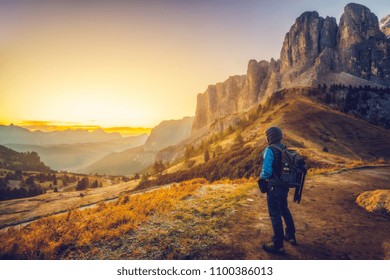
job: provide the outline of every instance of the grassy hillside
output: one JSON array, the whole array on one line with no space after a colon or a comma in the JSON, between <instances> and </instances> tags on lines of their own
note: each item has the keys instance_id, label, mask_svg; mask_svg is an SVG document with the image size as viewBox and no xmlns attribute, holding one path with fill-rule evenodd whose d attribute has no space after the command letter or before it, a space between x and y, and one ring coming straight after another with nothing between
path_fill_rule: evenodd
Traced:
<instances>
[{"instance_id":1,"label":"grassy hillside","mask_svg":"<svg viewBox=\"0 0 390 280\"><path fill-rule=\"evenodd\" d=\"M45 165L41 160L38 154L34 152L20 153L6 147L0 145L0 168L12 170L34 171L38 171L45 172L50 171L50 168Z\"/></svg>"},{"instance_id":2,"label":"grassy hillside","mask_svg":"<svg viewBox=\"0 0 390 280\"><path fill-rule=\"evenodd\" d=\"M263 104L251 110L242 116L240 123L231 126L221 133L206 136L198 146L194 146L188 157L177 162L166 171L149 180L143 180L138 188L146 188L150 186L180 181L198 177L204 177L211 181L227 178L258 177L262 163L262 152L266 146L265 130L271 126L280 126L285 136L283 142L290 148L298 150L305 158L311 173L319 173L337 169L387 161L390 159L390 131L386 129L373 125L355 117L331 108L313 100L309 95L311 89L305 88L299 89L288 89L277 92ZM205 158L206 150L209 154L210 158L206 163Z\"/></svg>"},{"instance_id":3,"label":"grassy hillside","mask_svg":"<svg viewBox=\"0 0 390 280\"><path fill-rule=\"evenodd\" d=\"M93 174L98 173L98 174L121 175L129 175L134 174L145 168L149 166L154 162L155 156L155 152L150 152L144 151L143 147L129 149L118 153L112 153L102 158L84 169L83 172Z\"/></svg>"}]
</instances>

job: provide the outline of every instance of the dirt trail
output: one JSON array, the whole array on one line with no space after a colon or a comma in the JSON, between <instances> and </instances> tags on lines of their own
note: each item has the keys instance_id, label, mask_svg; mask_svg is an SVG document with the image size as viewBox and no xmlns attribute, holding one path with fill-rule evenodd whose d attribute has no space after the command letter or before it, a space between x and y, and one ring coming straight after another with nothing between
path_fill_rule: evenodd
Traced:
<instances>
[{"instance_id":1,"label":"dirt trail","mask_svg":"<svg viewBox=\"0 0 390 280\"><path fill-rule=\"evenodd\" d=\"M254 196L261 196L254 201L260 201L246 212L242 212L236 220L236 233L230 237L240 256L244 254L245 258L254 259L390 259L390 216L367 212L355 203L356 197L363 191L379 189L390 189L390 167L384 167L344 171L336 174L315 176L309 179L306 183L301 204L292 203L291 191L289 199L290 209L294 217L297 230L297 240L300 246L294 247L285 242L286 256L282 257L270 255L262 251L261 244L268 241L272 234L270 222L266 212L266 197L254 191Z\"/></svg>"}]
</instances>

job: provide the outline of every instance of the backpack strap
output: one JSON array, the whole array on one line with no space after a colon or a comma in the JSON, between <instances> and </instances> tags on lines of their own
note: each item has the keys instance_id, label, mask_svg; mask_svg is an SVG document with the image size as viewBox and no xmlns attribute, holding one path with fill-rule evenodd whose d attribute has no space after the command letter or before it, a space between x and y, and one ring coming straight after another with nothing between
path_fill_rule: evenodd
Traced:
<instances>
[{"instance_id":1,"label":"backpack strap","mask_svg":"<svg viewBox=\"0 0 390 280\"><path fill-rule=\"evenodd\" d=\"M279 145L273 144L268 146L272 151L274 155L274 159L276 157L275 150L279 152L280 152L280 160L282 160L283 154L283 149L286 146L280 147ZM280 178L275 171L273 166L272 174L271 179L272 182L273 180L275 184L280 186L284 185Z\"/></svg>"},{"instance_id":2,"label":"backpack strap","mask_svg":"<svg viewBox=\"0 0 390 280\"><path fill-rule=\"evenodd\" d=\"M268 146L271 147L272 147L280 151L281 152L286 149L286 146L283 145L281 148L280 145L275 144L271 144L271 145Z\"/></svg>"}]
</instances>

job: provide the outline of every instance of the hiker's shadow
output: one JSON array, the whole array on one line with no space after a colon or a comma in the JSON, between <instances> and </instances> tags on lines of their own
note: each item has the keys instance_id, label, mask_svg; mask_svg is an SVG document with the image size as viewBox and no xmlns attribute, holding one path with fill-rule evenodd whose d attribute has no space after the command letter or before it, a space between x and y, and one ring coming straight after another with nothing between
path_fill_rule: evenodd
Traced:
<instances>
[{"instance_id":1,"label":"hiker's shadow","mask_svg":"<svg viewBox=\"0 0 390 280\"><path fill-rule=\"evenodd\" d=\"M322 246L315 244L299 243L298 245L293 247L291 245L289 252L288 257L289 255L289 259L296 259L317 260L328 260L335 259L335 257L329 249L324 246Z\"/></svg>"},{"instance_id":2,"label":"hiker's shadow","mask_svg":"<svg viewBox=\"0 0 390 280\"><path fill-rule=\"evenodd\" d=\"M371 244L370 248L371 254L367 250L363 250L364 244L356 244L356 242L347 242L351 244L344 244L341 246L345 250L341 249L329 248L324 244L304 243L294 247L290 246L287 249L286 259L295 259L318 260L338 260L361 259L385 259L385 254L383 246L382 248L382 243ZM359 247L361 252L359 255Z\"/></svg>"}]
</instances>

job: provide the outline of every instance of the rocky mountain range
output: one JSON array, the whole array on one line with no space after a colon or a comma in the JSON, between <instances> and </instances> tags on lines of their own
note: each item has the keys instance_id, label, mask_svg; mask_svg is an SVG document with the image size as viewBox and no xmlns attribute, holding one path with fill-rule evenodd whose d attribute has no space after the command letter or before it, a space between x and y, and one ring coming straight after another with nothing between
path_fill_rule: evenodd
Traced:
<instances>
[{"instance_id":1,"label":"rocky mountain range","mask_svg":"<svg viewBox=\"0 0 390 280\"><path fill-rule=\"evenodd\" d=\"M150 135L144 134L137 136L127 137L123 137L118 133L109 133L99 130L91 132L83 130L74 130L50 132L33 131L14 125L4 126L0 126L0 143L18 152L33 152L38 153L42 160L52 168L56 170L64 170L74 172L99 173L103 174L122 175L134 174L146 168L154 162L157 154L161 150L165 148L179 143L190 136L194 117L186 117L180 120L171 120L163 121L158 125L152 129Z\"/></svg>"},{"instance_id":2,"label":"rocky mountain range","mask_svg":"<svg viewBox=\"0 0 390 280\"><path fill-rule=\"evenodd\" d=\"M390 41L381 30L377 16L366 7L358 4L351 3L346 6L338 24L334 17L323 18L316 12L306 12L300 15L285 36L279 59L267 61L249 61L247 74L243 76L232 76L222 83L209 86L205 92L197 95L197 107L193 127L193 131L209 126L214 122L227 116L244 112L256 104L263 101L277 90L284 88L297 87L316 87L320 84L342 84L346 85L379 87L390 86ZM382 24L382 31L385 24L385 20Z\"/></svg>"},{"instance_id":3,"label":"rocky mountain range","mask_svg":"<svg viewBox=\"0 0 390 280\"><path fill-rule=\"evenodd\" d=\"M19 152L25 153L30 152L38 153L42 160L53 169L58 170L63 170L76 172L85 167L91 164L104 156L114 152L118 152L135 147L142 146L147 139L148 135L144 134L139 136L123 137L118 133L108 133L100 129L91 132L81 129L49 132L37 131L33 131L12 124L8 126L0 125L0 144Z\"/></svg>"},{"instance_id":4,"label":"rocky mountain range","mask_svg":"<svg viewBox=\"0 0 390 280\"><path fill-rule=\"evenodd\" d=\"M6 144L7 147L19 152L24 152L33 151L39 154L42 160L54 170L60 170L77 172L105 156L115 152L120 152L132 148L142 146L148 138L148 134L142 134L142 135L126 137L102 142L78 143L69 144L47 145L8 144Z\"/></svg>"},{"instance_id":5,"label":"rocky mountain range","mask_svg":"<svg viewBox=\"0 0 390 280\"><path fill-rule=\"evenodd\" d=\"M16 144L39 145L58 145L63 144L86 143L101 142L120 139L123 137L118 133L108 133L100 129L90 132L86 130L71 130L47 132L39 131L31 131L25 128L11 124L10 126L0 125L0 144Z\"/></svg>"}]
</instances>

